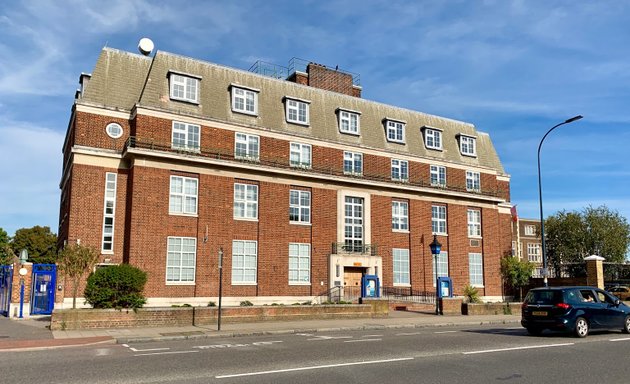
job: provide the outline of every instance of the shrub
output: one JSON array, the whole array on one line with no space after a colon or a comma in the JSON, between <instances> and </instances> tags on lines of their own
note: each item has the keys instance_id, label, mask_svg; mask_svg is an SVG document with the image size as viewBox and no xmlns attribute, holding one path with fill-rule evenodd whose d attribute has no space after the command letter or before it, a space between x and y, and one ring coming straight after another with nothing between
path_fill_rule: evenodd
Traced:
<instances>
[{"instance_id":1,"label":"shrub","mask_svg":"<svg viewBox=\"0 0 630 384\"><path fill-rule=\"evenodd\" d=\"M217 304L213 301L211 301L206 305L209 307L215 307L216 305Z\"/></svg>"},{"instance_id":2,"label":"shrub","mask_svg":"<svg viewBox=\"0 0 630 384\"><path fill-rule=\"evenodd\" d=\"M146 272L127 264L120 264L122 265L111 266L97 270L88 277L86 287L84 293L87 303L96 308L140 308L147 302L142 294L147 278Z\"/></svg>"},{"instance_id":3,"label":"shrub","mask_svg":"<svg viewBox=\"0 0 630 384\"><path fill-rule=\"evenodd\" d=\"M478 289L470 285L466 285L464 288L463 293L467 303L478 303L480 302Z\"/></svg>"},{"instance_id":4,"label":"shrub","mask_svg":"<svg viewBox=\"0 0 630 384\"><path fill-rule=\"evenodd\" d=\"M242 301L240 302L240 306L253 306L253 303L247 300L246 301Z\"/></svg>"}]
</instances>

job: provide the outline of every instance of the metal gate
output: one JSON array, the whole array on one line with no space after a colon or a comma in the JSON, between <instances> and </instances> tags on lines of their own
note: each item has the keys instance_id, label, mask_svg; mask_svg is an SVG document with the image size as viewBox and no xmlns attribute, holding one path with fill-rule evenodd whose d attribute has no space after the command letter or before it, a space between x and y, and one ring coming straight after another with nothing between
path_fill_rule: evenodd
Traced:
<instances>
[{"instance_id":1,"label":"metal gate","mask_svg":"<svg viewBox=\"0 0 630 384\"><path fill-rule=\"evenodd\" d=\"M11 300L11 292L13 269L13 265L5 265L0 267L0 316L8 317L9 313L9 309Z\"/></svg>"},{"instance_id":2,"label":"metal gate","mask_svg":"<svg viewBox=\"0 0 630 384\"><path fill-rule=\"evenodd\" d=\"M48 315L52 313L54 307L55 297L56 271L56 265L52 264L33 264L33 274L31 294L31 315Z\"/></svg>"}]
</instances>

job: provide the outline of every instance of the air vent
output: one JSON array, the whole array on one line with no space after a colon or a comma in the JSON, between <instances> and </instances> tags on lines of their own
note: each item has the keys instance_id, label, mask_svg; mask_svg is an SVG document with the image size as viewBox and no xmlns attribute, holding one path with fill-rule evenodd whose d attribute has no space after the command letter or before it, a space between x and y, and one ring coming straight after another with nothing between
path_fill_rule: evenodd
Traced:
<instances>
[{"instance_id":1,"label":"air vent","mask_svg":"<svg viewBox=\"0 0 630 384\"><path fill-rule=\"evenodd\" d=\"M481 241L477 239L470 239L470 246L473 247L480 247L481 245Z\"/></svg>"}]
</instances>

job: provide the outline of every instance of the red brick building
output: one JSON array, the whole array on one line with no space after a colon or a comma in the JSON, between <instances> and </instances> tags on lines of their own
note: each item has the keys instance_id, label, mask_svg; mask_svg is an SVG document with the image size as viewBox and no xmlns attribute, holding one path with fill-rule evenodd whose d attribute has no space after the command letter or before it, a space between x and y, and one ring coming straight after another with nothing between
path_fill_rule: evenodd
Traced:
<instances>
[{"instance_id":1,"label":"red brick building","mask_svg":"<svg viewBox=\"0 0 630 384\"><path fill-rule=\"evenodd\" d=\"M437 274L451 276L456 294L467 284L477 285L488 300L501 297L500 258L510 251L511 239L509 180L487 134L477 131L473 125L362 99L361 88L352 74L312 63L292 70L285 77L267 76L159 51L151 58L105 47L91 75L82 74L65 140L59 234L60 243L78 241L101 249L101 263L129 263L149 272L145 292L150 306L183 303L202 305L217 300L219 283L218 254L223 251L223 297L227 306L248 300L256 304L289 303L310 299L335 286L359 286L362 274L378 275L382 287L400 287L432 292L435 288L434 260L428 247L435 233L443 246L437 261Z\"/></svg>"}]
</instances>

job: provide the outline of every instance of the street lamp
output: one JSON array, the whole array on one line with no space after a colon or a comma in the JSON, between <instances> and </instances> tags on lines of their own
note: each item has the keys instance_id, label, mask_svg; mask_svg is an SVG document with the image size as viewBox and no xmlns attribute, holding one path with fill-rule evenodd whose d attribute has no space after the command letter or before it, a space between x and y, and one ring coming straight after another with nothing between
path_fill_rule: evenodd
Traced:
<instances>
[{"instance_id":1,"label":"street lamp","mask_svg":"<svg viewBox=\"0 0 630 384\"><path fill-rule=\"evenodd\" d=\"M24 265L28 259L28 252L25 248L20 251L20 256L19 258L21 266L19 270L20 280L20 296L19 315L19 319L23 318L23 306L24 302L25 286L24 277L28 272Z\"/></svg>"},{"instance_id":2,"label":"street lamp","mask_svg":"<svg viewBox=\"0 0 630 384\"><path fill-rule=\"evenodd\" d=\"M223 249L221 246L218 253L219 257L218 263L219 273L219 289L218 310L218 331L222 330L221 329L221 318L222 296L222 267L223 253Z\"/></svg>"},{"instance_id":3,"label":"street lamp","mask_svg":"<svg viewBox=\"0 0 630 384\"><path fill-rule=\"evenodd\" d=\"M436 234L434 234L433 241L429 244L431 252L434 257L434 264L436 279L435 284L436 282L436 315L440 314L439 313L439 305L438 294L439 290L438 277L438 270L437 257L440 253L442 244L438 242Z\"/></svg>"},{"instance_id":4,"label":"street lamp","mask_svg":"<svg viewBox=\"0 0 630 384\"><path fill-rule=\"evenodd\" d=\"M549 133L550 133L556 128L562 125L574 122L583 118L583 115L578 115L558 124L557 124L547 131L545 135L542 138L538 147L538 179L539 201L541 228L542 253L543 263L543 270L544 286L547 287L548 285L548 272L544 227L543 209L542 192L541 172L540 165L540 152L543 142Z\"/></svg>"}]
</instances>

